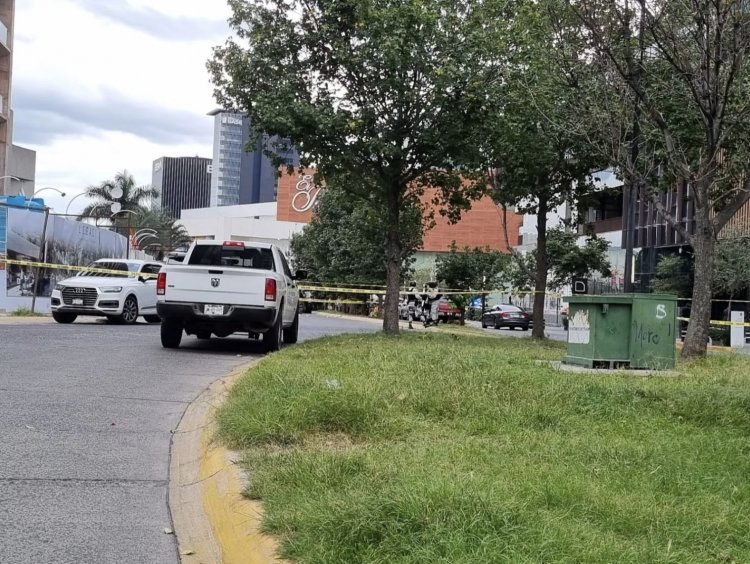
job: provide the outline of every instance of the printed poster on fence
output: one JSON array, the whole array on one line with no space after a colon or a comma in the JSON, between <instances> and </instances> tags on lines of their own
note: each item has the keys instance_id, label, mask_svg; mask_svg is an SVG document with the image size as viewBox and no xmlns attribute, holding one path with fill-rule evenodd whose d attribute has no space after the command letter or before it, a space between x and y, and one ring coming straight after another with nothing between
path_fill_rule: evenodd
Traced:
<instances>
[{"instance_id":1,"label":"printed poster on fence","mask_svg":"<svg viewBox=\"0 0 750 564\"><path fill-rule=\"evenodd\" d=\"M84 223L50 215L48 220L46 242L46 263L77 266L86 265L100 258L125 258L127 239L109 230L100 228ZM38 210L7 207L6 252L8 260L29 261L39 261L43 255L41 248L44 219L44 211ZM7 297L25 297L32 296L37 269L31 266L10 264L6 269L7 289ZM38 295L49 297L54 286L60 281L75 274L75 272L62 269L41 269L39 273Z\"/></svg>"}]
</instances>

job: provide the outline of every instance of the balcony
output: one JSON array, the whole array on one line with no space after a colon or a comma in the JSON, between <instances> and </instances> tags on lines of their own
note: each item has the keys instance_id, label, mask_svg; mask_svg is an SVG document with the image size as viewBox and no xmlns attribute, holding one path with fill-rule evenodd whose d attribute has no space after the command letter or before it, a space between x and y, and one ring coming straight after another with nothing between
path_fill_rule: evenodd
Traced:
<instances>
[{"instance_id":1,"label":"balcony","mask_svg":"<svg viewBox=\"0 0 750 564\"><path fill-rule=\"evenodd\" d=\"M10 54L10 49L8 41L8 30L6 26L0 21L0 55L5 55Z\"/></svg>"}]
</instances>

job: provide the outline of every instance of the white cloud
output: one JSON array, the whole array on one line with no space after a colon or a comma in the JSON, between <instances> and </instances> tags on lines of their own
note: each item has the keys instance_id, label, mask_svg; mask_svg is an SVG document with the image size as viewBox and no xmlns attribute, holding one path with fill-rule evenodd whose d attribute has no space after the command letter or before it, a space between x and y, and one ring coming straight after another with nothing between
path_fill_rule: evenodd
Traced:
<instances>
[{"instance_id":1,"label":"white cloud","mask_svg":"<svg viewBox=\"0 0 750 564\"><path fill-rule=\"evenodd\" d=\"M213 120L205 114L216 106L205 65L213 46L224 43L230 29L219 24L231 15L225 0L120 0L117 12L100 8L116 4L110 0L24 0L16 5L12 106L15 110L15 142L37 151L37 189L53 185L72 195L127 168L140 184L151 182L151 162L160 156L211 155ZM49 190L42 195L61 213L70 198L61 201ZM71 211L82 208L86 200L80 197L71 207ZM157 32L164 27L163 39Z\"/></svg>"}]
</instances>

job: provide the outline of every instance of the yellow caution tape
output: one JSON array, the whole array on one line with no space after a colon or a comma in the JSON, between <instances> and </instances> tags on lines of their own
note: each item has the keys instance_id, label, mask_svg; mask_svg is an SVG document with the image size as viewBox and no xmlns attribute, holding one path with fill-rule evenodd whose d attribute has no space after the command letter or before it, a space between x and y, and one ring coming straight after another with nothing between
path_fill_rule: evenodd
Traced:
<instances>
[{"instance_id":1,"label":"yellow caution tape","mask_svg":"<svg viewBox=\"0 0 750 564\"><path fill-rule=\"evenodd\" d=\"M369 303L365 301L348 300L326 299L299 298L299 302L312 303L335 304L344 304L361 305L365 306Z\"/></svg>"},{"instance_id":2,"label":"yellow caution tape","mask_svg":"<svg viewBox=\"0 0 750 564\"><path fill-rule=\"evenodd\" d=\"M0 257L0 264L4 263L11 265L28 266L36 268L65 270L70 271L80 271L113 274L123 277L134 277L138 276L148 278L157 278L159 274L145 273L140 273L127 271L100 268L87 266L66 265L31 261L25 261L10 259L5 259Z\"/></svg>"},{"instance_id":3,"label":"yellow caution tape","mask_svg":"<svg viewBox=\"0 0 750 564\"><path fill-rule=\"evenodd\" d=\"M709 323L710 325L725 326L750 327L750 322L738 322L728 321L714 320L710 320ZM678 317L677 319L680 321L690 322L690 318Z\"/></svg>"}]
</instances>

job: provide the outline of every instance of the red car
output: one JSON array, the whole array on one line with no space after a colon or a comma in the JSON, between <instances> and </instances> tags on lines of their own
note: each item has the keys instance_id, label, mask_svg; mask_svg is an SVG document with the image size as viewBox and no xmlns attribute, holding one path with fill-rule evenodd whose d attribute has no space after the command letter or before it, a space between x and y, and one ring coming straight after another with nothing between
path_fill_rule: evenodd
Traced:
<instances>
[{"instance_id":1,"label":"red car","mask_svg":"<svg viewBox=\"0 0 750 564\"><path fill-rule=\"evenodd\" d=\"M519 328L524 331L528 331L531 323L531 315L523 309L519 307L507 304L502 304L494 306L491 310L484 313L482 317L482 328L492 327L499 329L505 327L512 329Z\"/></svg>"}]
</instances>

